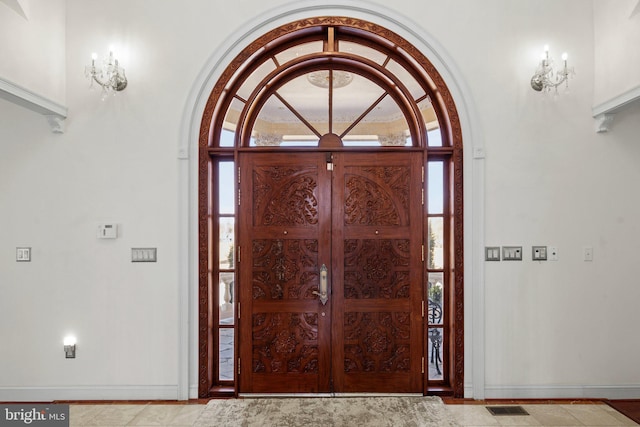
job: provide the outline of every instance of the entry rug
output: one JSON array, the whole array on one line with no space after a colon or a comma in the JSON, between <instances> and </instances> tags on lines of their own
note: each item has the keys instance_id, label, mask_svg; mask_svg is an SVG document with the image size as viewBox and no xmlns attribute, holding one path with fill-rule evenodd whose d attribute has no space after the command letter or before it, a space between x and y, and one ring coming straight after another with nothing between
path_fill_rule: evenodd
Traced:
<instances>
[{"instance_id":1,"label":"entry rug","mask_svg":"<svg viewBox=\"0 0 640 427\"><path fill-rule=\"evenodd\" d=\"M445 406L439 397L315 397L311 398L251 398L224 400L210 400L193 426L197 427L349 427L456 427L456 423L448 418Z\"/></svg>"}]
</instances>

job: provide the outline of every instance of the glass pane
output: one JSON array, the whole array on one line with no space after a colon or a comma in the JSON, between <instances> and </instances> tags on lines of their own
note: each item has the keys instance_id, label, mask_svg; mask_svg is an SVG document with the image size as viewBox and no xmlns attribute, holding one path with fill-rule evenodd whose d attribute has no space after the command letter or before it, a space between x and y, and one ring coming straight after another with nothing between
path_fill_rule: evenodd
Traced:
<instances>
[{"instance_id":1,"label":"glass pane","mask_svg":"<svg viewBox=\"0 0 640 427\"><path fill-rule=\"evenodd\" d=\"M350 84L345 87L335 89L333 93L333 133L341 135L385 93L381 87L357 74L353 74L353 78ZM347 134L355 139L360 139L365 140L370 139L377 140L377 136L378 132L362 126L356 133L353 129ZM381 111L377 107L375 111Z\"/></svg>"},{"instance_id":2,"label":"glass pane","mask_svg":"<svg viewBox=\"0 0 640 427\"><path fill-rule=\"evenodd\" d=\"M218 180L219 204L219 214L235 214L235 193L234 162L218 162L219 169Z\"/></svg>"},{"instance_id":3,"label":"glass pane","mask_svg":"<svg viewBox=\"0 0 640 427\"><path fill-rule=\"evenodd\" d=\"M222 325L234 325L234 273L230 272L225 272L219 274L219 323Z\"/></svg>"},{"instance_id":4,"label":"glass pane","mask_svg":"<svg viewBox=\"0 0 640 427\"><path fill-rule=\"evenodd\" d=\"M444 320L443 299L443 295L444 289L442 277L443 277L443 273L429 273L428 294L428 300L427 315L429 324L443 324Z\"/></svg>"},{"instance_id":5,"label":"glass pane","mask_svg":"<svg viewBox=\"0 0 640 427\"><path fill-rule=\"evenodd\" d=\"M219 143L220 147L233 147L234 145L235 132L230 130L224 129L222 129L220 137L220 141Z\"/></svg>"},{"instance_id":6,"label":"glass pane","mask_svg":"<svg viewBox=\"0 0 640 427\"><path fill-rule=\"evenodd\" d=\"M444 237L444 232L443 228L444 222L442 217L432 217L428 219L428 231L429 235L428 250L428 269L442 269L444 265L444 251L443 247Z\"/></svg>"},{"instance_id":7,"label":"glass pane","mask_svg":"<svg viewBox=\"0 0 640 427\"><path fill-rule=\"evenodd\" d=\"M347 134L350 139L361 137L372 138L377 141L379 146L406 146L408 139L408 123L397 104L388 94L375 108L371 111ZM363 110L366 110L370 105L363 105Z\"/></svg>"},{"instance_id":8,"label":"glass pane","mask_svg":"<svg viewBox=\"0 0 640 427\"><path fill-rule=\"evenodd\" d=\"M442 162L428 162L428 213L433 214L443 214L444 199L443 174L444 170Z\"/></svg>"},{"instance_id":9,"label":"glass pane","mask_svg":"<svg viewBox=\"0 0 640 427\"><path fill-rule=\"evenodd\" d=\"M275 56L279 64L283 65L290 61L305 55L322 52L323 45L323 41L316 41L307 43L300 44L285 50Z\"/></svg>"},{"instance_id":10,"label":"glass pane","mask_svg":"<svg viewBox=\"0 0 640 427\"><path fill-rule=\"evenodd\" d=\"M428 146L432 147L437 146L442 146L442 141L440 131L440 127L436 113L429 97L428 97L418 103L418 108L420 109L422 116L427 128L427 132Z\"/></svg>"},{"instance_id":11,"label":"glass pane","mask_svg":"<svg viewBox=\"0 0 640 427\"><path fill-rule=\"evenodd\" d=\"M233 372L234 374L234 329L230 328L221 328L219 331L219 380L224 381L233 381L234 377Z\"/></svg>"},{"instance_id":12,"label":"glass pane","mask_svg":"<svg viewBox=\"0 0 640 427\"><path fill-rule=\"evenodd\" d=\"M442 364L443 358L443 330L440 328L429 328L427 340L428 342L428 352L427 356L428 362L428 380L443 380L443 374L442 372L443 368Z\"/></svg>"},{"instance_id":13,"label":"glass pane","mask_svg":"<svg viewBox=\"0 0 640 427\"><path fill-rule=\"evenodd\" d=\"M234 145L235 130L237 126L239 117L245 104L236 98L232 99L232 100L225 116L223 127L220 137L220 147L233 147Z\"/></svg>"},{"instance_id":14,"label":"glass pane","mask_svg":"<svg viewBox=\"0 0 640 427\"><path fill-rule=\"evenodd\" d=\"M221 217L219 220L219 269L223 270L226 269L234 269L234 253L235 249L234 240L234 228L235 218L231 217Z\"/></svg>"},{"instance_id":15,"label":"glass pane","mask_svg":"<svg viewBox=\"0 0 640 427\"><path fill-rule=\"evenodd\" d=\"M442 140L440 128L435 128L427 131L428 146L432 147L437 146L439 147L442 146Z\"/></svg>"},{"instance_id":16,"label":"glass pane","mask_svg":"<svg viewBox=\"0 0 640 427\"><path fill-rule=\"evenodd\" d=\"M296 78L287 83L278 90L278 94L302 117L321 135L323 135L329 132L329 93L328 86L329 74L328 70L319 70ZM336 71L333 78L343 75ZM344 78L350 78L351 75L347 73ZM283 134L291 134L286 132Z\"/></svg>"},{"instance_id":17,"label":"glass pane","mask_svg":"<svg viewBox=\"0 0 640 427\"><path fill-rule=\"evenodd\" d=\"M242 87L238 90L237 95L243 99L248 100L250 96L254 89L258 87L262 87L261 82L267 75L276 69L275 65L272 60L267 60L256 69L245 81L242 85Z\"/></svg>"},{"instance_id":18,"label":"glass pane","mask_svg":"<svg viewBox=\"0 0 640 427\"><path fill-rule=\"evenodd\" d=\"M357 43L346 41L341 40L339 43L339 51L342 52L357 55L368 59L378 64L378 65L382 65L386 59L387 55L379 51L374 49Z\"/></svg>"},{"instance_id":19,"label":"glass pane","mask_svg":"<svg viewBox=\"0 0 640 427\"><path fill-rule=\"evenodd\" d=\"M397 79L405 85L411 94L414 100L420 99L425 95L425 91L415 78L407 70L394 60L391 60L387 65L387 69L392 72Z\"/></svg>"},{"instance_id":20,"label":"glass pane","mask_svg":"<svg viewBox=\"0 0 640 427\"><path fill-rule=\"evenodd\" d=\"M251 141L251 146L280 146L283 140L292 141L304 141L317 146L318 138L309 127L308 127L283 103L275 96L271 96L264 105L261 110L255 123L253 131L253 137Z\"/></svg>"}]
</instances>

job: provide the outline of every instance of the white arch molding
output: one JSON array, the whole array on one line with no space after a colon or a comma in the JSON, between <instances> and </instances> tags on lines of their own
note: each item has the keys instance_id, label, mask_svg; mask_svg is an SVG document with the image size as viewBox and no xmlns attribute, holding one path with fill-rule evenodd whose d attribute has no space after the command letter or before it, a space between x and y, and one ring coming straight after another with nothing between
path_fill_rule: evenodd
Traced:
<instances>
[{"instance_id":1,"label":"white arch molding","mask_svg":"<svg viewBox=\"0 0 640 427\"><path fill-rule=\"evenodd\" d=\"M340 5L314 0L303 0L286 4L262 13L230 35L211 55L193 84L184 108L178 144L178 261L178 309L179 323L178 333L177 400L197 398L198 390L198 145L201 120L207 100L216 82L229 63L249 44L267 32L287 23L315 16L347 16L373 22L398 34L419 49L432 63L444 79L456 105L462 130L464 149L463 153L464 247L465 385L465 398L484 399L484 263L483 259L484 235L484 147L473 101L462 75L443 47L417 23L395 11L360 0L342 0Z\"/></svg>"}]
</instances>

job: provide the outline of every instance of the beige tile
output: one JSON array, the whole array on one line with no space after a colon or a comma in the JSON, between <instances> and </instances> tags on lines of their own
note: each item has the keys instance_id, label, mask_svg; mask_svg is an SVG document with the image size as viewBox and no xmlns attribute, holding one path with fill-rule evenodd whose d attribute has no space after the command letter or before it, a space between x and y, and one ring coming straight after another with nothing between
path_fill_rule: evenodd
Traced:
<instances>
[{"instance_id":1,"label":"beige tile","mask_svg":"<svg viewBox=\"0 0 640 427\"><path fill-rule=\"evenodd\" d=\"M100 413L104 410L105 406L103 405L70 405L69 412L69 421L70 427L79 427L88 425L89 422L98 417Z\"/></svg>"},{"instance_id":2,"label":"beige tile","mask_svg":"<svg viewBox=\"0 0 640 427\"><path fill-rule=\"evenodd\" d=\"M483 405L447 405L446 410L451 416L453 420L462 426L498 426L499 424L495 416L494 418Z\"/></svg>"},{"instance_id":3,"label":"beige tile","mask_svg":"<svg viewBox=\"0 0 640 427\"><path fill-rule=\"evenodd\" d=\"M560 405L546 405L540 404L538 405L523 405L524 409L542 425L550 427L553 426L579 426L583 425L579 420L568 412L565 408Z\"/></svg>"},{"instance_id":4,"label":"beige tile","mask_svg":"<svg viewBox=\"0 0 640 427\"><path fill-rule=\"evenodd\" d=\"M586 426L620 426L620 420L617 419L607 410L611 408L604 404L598 405L559 405L567 410L570 414L576 418Z\"/></svg>"},{"instance_id":5,"label":"beige tile","mask_svg":"<svg viewBox=\"0 0 640 427\"><path fill-rule=\"evenodd\" d=\"M179 407L181 408L177 415L173 418L169 424L171 426L192 426L201 413L204 409L206 405L186 405Z\"/></svg>"},{"instance_id":6,"label":"beige tile","mask_svg":"<svg viewBox=\"0 0 640 427\"><path fill-rule=\"evenodd\" d=\"M495 416L500 426L541 426L542 424L535 418L530 415L525 416L524 414L519 416Z\"/></svg>"},{"instance_id":7,"label":"beige tile","mask_svg":"<svg viewBox=\"0 0 640 427\"><path fill-rule=\"evenodd\" d=\"M129 426L167 426L179 413L183 405L147 405L144 409L137 414L134 419L127 424Z\"/></svg>"},{"instance_id":8,"label":"beige tile","mask_svg":"<svg viewBox=\"0 0 640 427\"><path fill-rule=\"evenodd\" d=\"M104 427L121 426L125 426L135 418L147 405L104 405L103 410L99 412L95 418L87 421L84 425L87 426L99 426Z\"/></svg>"}]
</instances>

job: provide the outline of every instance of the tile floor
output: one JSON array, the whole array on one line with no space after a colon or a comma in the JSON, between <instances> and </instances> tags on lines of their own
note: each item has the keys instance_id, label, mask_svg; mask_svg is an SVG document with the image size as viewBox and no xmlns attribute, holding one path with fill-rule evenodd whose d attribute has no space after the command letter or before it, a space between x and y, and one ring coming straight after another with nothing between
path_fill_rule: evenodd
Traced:
<instances>
[{"instance_id":1,"label":"tile floor","mask_svg":"<svg viewBox=\"0 0 640 427\"><path fill-rule=\"evenodd\" d=\"M597 426L614 427L639 425L632 421L605 404L521 404L530 415L526 416L492 416L483 405L477 404L465 405L455 404L446 405L446 409L460 426L478 427L485 426ZM122 427L127 426L191 426L204 408L204 404L72 404L70 408L70 426L78 427L83 426Z\"/></svg>"}]
</instances>

